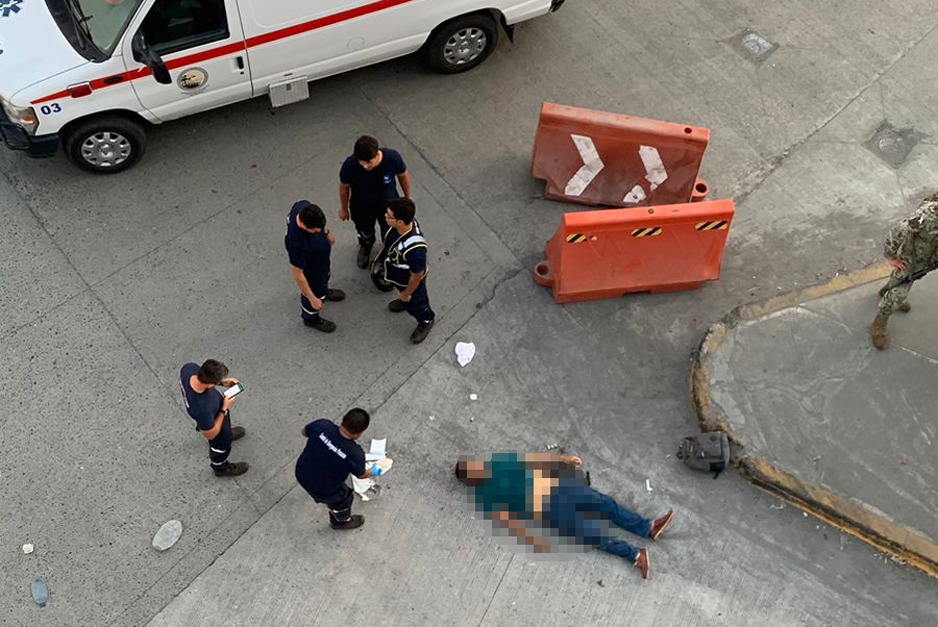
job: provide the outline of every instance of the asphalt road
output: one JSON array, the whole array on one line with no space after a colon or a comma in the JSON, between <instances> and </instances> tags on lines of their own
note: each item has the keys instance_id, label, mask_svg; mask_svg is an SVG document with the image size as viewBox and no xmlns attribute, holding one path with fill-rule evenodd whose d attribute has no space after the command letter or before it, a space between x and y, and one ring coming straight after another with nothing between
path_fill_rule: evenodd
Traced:
<instances>
[{"instance_id":1,"label":"asphalt road","mask_svg":"<svg viewBox=\"0 0 938 627\"><path fill-rule=\"evenodd\" d=\"M936 187L937 18L928 0L792 3L572 0L558 14L523 25L479 70L454 78L433 75L408 58L315 83L310 100L273 112L262 98L153 129L145 162L119 177L90 177L58 158L39 162L0 152L0 407L0 539L0 623L7 625L305 625L355 621L382 624L932 625L938 622L934 581L775 501L728 472L717 481L687 472L672 458L678 439L696 428L688 394L688 356L708 325L736 305L818 281L877 259L885 228ZM695 292L557 307L529 275L566 206L541 200L542 184L529 178L530 153L539 105L547 100L709 127L714 135L702 172L717 198L735 198L739 207L720 281ZM386 300L354 266L353 229L339 225L332 282L351 296L328 310L340 330L328 337L303 329L282 245L283 220L293 200L307 197L336 214L338 166L363 131L402 151L414 178L419 216L431 243L430 297L441 319L425 345L409 346L410 322L383 310ZM541 447L557 440L584 457L599 488L650 514L673 506L680 516L665 542L653 548L654 578L643 584L628 565L594 552L563 564L534 563L497 545L470 519L448 474L455 455ZM388 436L395 462L383 500L368 505L366 528L341 541L324 529L324 516L293 483L291 466L302 445L298 429L314 416L335 416L354 403L374 409L373 436ZM250 431L232 457L253 464L245 477L221 482L209 474L205 446L182 411L175 376L181 362L219 357L249 386L232 415ZM916 131L918 140L901 164L888 163L864 145L884 125ZM150 549L152 534L171 517L187 525L181 543L163 555ZM758 63L733 46L748 28L778 46ZM466 371L454 366L453 342L474 340L481 351ZM34 577L49 581L53 601L40 612L28 595Z\"/></svg>"}]
</instances>

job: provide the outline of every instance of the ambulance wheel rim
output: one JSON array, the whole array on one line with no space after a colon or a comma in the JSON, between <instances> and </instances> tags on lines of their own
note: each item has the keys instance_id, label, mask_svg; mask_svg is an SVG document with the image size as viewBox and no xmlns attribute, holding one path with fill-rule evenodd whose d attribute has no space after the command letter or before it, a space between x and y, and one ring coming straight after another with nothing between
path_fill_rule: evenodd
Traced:
<instances>
[{"instance_id":1,"label":"ambulance wheel rim","mask_svg":"<svg viewBox=\"0 0 938 627\"><path fill-rule=\"evenodd\" d=\"M443 50L443 55L446 61L453 65L463 65L471 63L480 57L484 52L488 43L488 39L484 30L474 27L462 29L453 34L446 43Z\"/></svg>"},{"instance_id":2,"label":"ambulance wheel rim","mask_svg":"<svg viewBox=\"0 0 938 627\"><path fill-rule=\"evenodd\" d=\"M81 155L85 161L100 168L110 168L118 166L124 162L131 156L132 148L130 140L120 133L113 131L99 131L88 136L81 145Z\"/></svg>"}]
</instances>

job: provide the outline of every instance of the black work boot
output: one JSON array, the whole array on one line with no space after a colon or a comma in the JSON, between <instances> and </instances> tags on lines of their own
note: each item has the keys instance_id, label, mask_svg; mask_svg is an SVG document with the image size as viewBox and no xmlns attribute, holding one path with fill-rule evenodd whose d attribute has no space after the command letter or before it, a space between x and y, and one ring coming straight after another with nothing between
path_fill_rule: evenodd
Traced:
<instances>
[{"instance_id":1,"label":"black work boot","mask_svg":"<svg viewBox=\"0 0 938 627\"><path fill-rule=\"evenodd\" d=\"M395 313L405 312L408 305L399 298L390 302L388 306L389 311Z\"/></svg>"},{"instance_id":2,"label":"black work boot","mask_svg":"<svg viewBox=\"0 0 938 627\"><path fill-rule=\"evenodd\" d=\"M376 288L382 292L390 292L394 290L394 286L387 282L382 278L380 274L372 273L371 275L372 281Z\"/></svg>"},{"instance_id":3,"label":"black work boot","mask_svg":"<svg viewBox=\"0 0 938 627\"><path fill-rule=\"evenodd\" d=\"M232 441L238 440L242 438L246 435L246 431L243 427L237 426L231 428L232 436Z\"/></svg>"},{"instance_id":4,"label":"black work boot","mask_svg":"<svg viewBox=\"0 0 938 627\"><path fill-rule=\"evenodd\" d=\"M342 301L346 298L346 294L342 290L334 289L329 289L325 298L326 301L334 302L338 302Z\"/></svg>"},{"instance_id":5,"label":"black work boot","mask_svg":"<svg viewBox=\"0 0 938 627\"><path fill-rule=\"evenodd\" d=\"M433 320L426 322L421 322L419 323L410 337L410 341L414 344L420 344L425 340L434 324Z\"/></svg>"},{"instance_id":6,"label":"black work boot","mask_svg":"<svg viewBox=\"0 0 938 627\"><path fill-rule=\"evenodd\" d=\"M330 520L330 527L335 530L349 530L357 528L364 524L364 516L360 515L352 515L347 521L339 523Z\"/></svg>"},{"instance_id":7,"label":"black work boot","mask_svg":"<svg viewBox=\"0 0 938 627\"><path fill-rule=\"evenodd\" d=\"M362 269L366 269L369 265L370 258L372 246L361 245L358 252L356 262L358 267Z\"/></svg>"},{"instance_id":8,"label":"black work boot","mask_svg":"<svg viewBox=\"0 0 938 627\"><path fill-rule=\"evenodd\" d=\"M332 333L336 328L336 324L319 316L315 321L311 321L304 319L303 324L308 327L315 329L324 333Z\"/></svg>"},{"instance_id":9,"label":"black work boot","mask_svg":"<svg viewBox=\"0 0 938 627\"><path fill-rule=\"evenodd\" d=\"M245 462L238 462L234 463L228 463L226 467L222 470L213 470L216 477L232 477L241 475L247 472L249 468L249 464Z\"/></svg>"}]
</instances>

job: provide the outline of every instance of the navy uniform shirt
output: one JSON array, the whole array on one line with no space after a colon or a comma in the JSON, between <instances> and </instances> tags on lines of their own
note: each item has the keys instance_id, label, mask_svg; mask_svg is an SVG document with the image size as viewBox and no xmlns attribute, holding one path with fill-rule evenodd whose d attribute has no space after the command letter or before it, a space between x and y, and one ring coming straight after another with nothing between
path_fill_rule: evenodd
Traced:
<instances>
[{"instance_id":1,"label":"navy uniform shirt","mask_svg":"<svg viewBox=\"0 0 938 627\"><path fill-rule=\"evenodd\" d=\"M402 235L398 234L397 229L391 228L387 231L383 250L385 274L384 279L389 282L401 287L406 287L412 274L419 274L427 271L427 247L425 243L421 243L404 248L404 246L412 235L422 235L419 225L415 219L409 230ZM399 265L406 265L408 268L400 268Z\"/></svg>"},{"instance_id":2,"label":"navy uniform shirt","mask_svg":"<svg viewBox=\"0 0 938 627\"><path fill-rule=\"evenodd\" d=\"M200 366L194 363L187 363L180 369L180 385L187 411L196 422L197 430L210 431L215 427L215 419L222 410L223 400L222 394L215 388L210 389L200 394L195 392L190 385L190 378L198 373Z\"/></svg>"},{"instance_id":3,"label":"navy uniform shirt","mask_svg":"<svg viewBox=\"0 0 938 627\"><path fill-rule=\"evenodd\" d=\"M335 494L341 490L350 473L358 477L365 473L365 453L357 443L342 436L339 431L339 426L327 419L319 419L306 425L307 443L296 464L296 479L312 495L325 498Z\"/></svg>"},{"instance_id":4,"label":"navy uniform shirt","mask_svg":"<svg viewBox=\"0 0 938 627\"><path fill-rule=\"evenodd\" d=\"M381 148L383 155L381 163L370 171L364 169L354 155L347 158L340 169L340 181L351 186L350 206L351 210L368 209L384 213L390 201L399 197L396 181L396 177L406 172L406 166L400 154L393 149Z\"/></svg>"},{"instance_id":5,"label":"navy uniform shirt","mask_svg":"<svg viewBox=\"0 0 938 627\"><path fill-rule=\"evenodd\" d=\"M331 245L325 232L310 233L297 225L297 217L301 209L308 204L306 200L295 203L288 216L285 240L285 246L292 266L302 269L307 280L317 297L324 296L316 292L316 287L327 283L330 275L330 265Z\"/></svg>"}]
</instances>

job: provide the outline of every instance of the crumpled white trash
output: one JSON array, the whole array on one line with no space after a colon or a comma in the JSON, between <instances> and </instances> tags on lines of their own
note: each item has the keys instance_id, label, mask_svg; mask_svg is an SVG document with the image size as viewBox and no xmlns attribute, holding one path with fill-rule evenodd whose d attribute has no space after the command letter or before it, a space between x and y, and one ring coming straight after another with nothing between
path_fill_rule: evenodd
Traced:
<instances>
[{"instance_id":1,"label":"crumpled white trash","mask_svg":"<svg viewBox=\"0 0 938 627\"><path fill-rule=\"evenodd\" d=\"M460 366L464 367L470 363L475 355L476 349L474 343L458 342L455 346L455 352L457 356L457 360Z\"/></svg>"}]
</instances>

